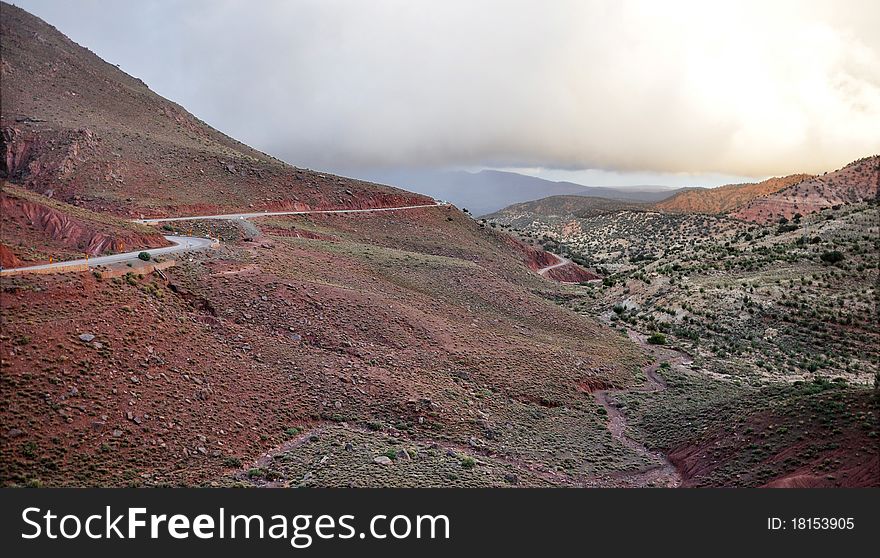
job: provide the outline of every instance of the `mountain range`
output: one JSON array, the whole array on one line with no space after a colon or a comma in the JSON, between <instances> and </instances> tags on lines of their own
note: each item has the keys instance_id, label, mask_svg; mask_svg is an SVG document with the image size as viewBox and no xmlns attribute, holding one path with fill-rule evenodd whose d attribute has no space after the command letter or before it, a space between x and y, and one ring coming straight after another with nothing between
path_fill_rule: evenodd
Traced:
<instances>
[{"instance_id":1,"label":"mountain range","mask_svg":"<svg viewBox=\"0 0 880 558\"><path fill-rule=\"evenodd\" d=\"M451 202L460 207L466 209L474 216L481 216L513 204L558 195L575 195L599 197L610 199L653 202L665 199L681 190L653 186L635 186L623 188L596 187L561 181L553 181L512 172L493 170L482 170L477 172L430 170L396 170L380 172L364 172L359 174L377 182L393 185Z\"/></svg>"}]
</instances>

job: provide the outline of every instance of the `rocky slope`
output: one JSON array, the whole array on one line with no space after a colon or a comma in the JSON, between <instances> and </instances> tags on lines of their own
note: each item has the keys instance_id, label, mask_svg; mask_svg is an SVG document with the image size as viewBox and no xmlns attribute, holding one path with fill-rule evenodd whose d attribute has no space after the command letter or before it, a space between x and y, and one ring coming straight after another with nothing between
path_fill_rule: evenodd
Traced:
<instances>
[{"instance_id":1,"label":"rocky slope","mask_svg":"<svg viewBox=\"0 0 880 558\"><path fill-rule=\"evenodd\" d=\"M16 7L3 2L2 33L4 37L0 70L2 99L0 157L0 176L37 192L50 193L57 199L93 209L129 216L162 216L170 213L216 213L225 208L252 209L345 207L360 208L425 203L426 197L392 188L289 166L228 137L194 117L183 108L155 94L142 81L101 60L90 51L74 43L51 26Z\"/></svg>"},{"instance_id":2,"label":"rocky slope","mask_svg":"<svg viewBox=\"0 0 880 558\"><path fill-rule=\"evenodd\" d=\"M773 194L757 198L730 214L735 218L758 223L776 222L783 218L790 220L797 214L807 215L826 208L876 199L880 193L880 156L874 155L854 162L839 170L808 179L783 189Z\"/></svg>"},{"instance_id":3,"label":"rocky slope","mask_svg":"<svg viewBox=\"0 0 880 558\"><path fill-rule=\"evenodd\" d=\"M161 247L169 244L155 228L135 224L106 214L93 212L83 208L72 206L8 183L3 183L0 193L0 242L4 247L4 269L29 264L44 263L51 258L57 261L143 249Z\"/></svg>"},{"instance_id":4,"label":"rocky slope","mask_svg":"<svg viewBox=\"0 0 880 558\"><path fill-rule=\"evenodd\" d=\"M685 190L654 204L654 209L665 212L698 213L716 214L730 212L757 198L769 195L811 178L808 174L795 174L790 176L773 178L757 183L734 184L708 189L701 188Z\"/></svg>"},{"instance_id":5,"label":"rocky slope","mask_svg":"<svg viewBox=\"0 0 880 558\"><path fill-rule=\"evenodd\" d=\"M216 484L470 486L553 485L617 485L651 464L609 434L600 408L583 386L638 385L642 354L613 331L554 303L563 287L529 268L555 258L534 247L525 251L505 233L481 225L451 205L396 212L265 217L249 222L173 222L155 232L207 234L223 239L220 248L190 255L162 273L28 275L4 278L0 284L0 482L4 485L209 485ZM118 217L300 207L373 207L426 201L423 196L288 166L223 136L22 10L3 4L3 174L14 184L6 193L11 222L3 227L3 255L39 259L74 246L113 248L99 233L114 238L141 230ZM40 242L41 255L19 249ZM266 462L266 453L287 457Z\"/></svg>"}]
</instances>

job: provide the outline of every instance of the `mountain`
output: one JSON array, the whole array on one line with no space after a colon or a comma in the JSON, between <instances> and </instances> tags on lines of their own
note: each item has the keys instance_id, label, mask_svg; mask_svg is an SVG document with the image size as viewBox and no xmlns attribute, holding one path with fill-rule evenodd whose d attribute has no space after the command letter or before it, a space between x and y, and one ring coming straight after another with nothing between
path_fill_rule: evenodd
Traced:
<instances>
[{"instance_id":1,"label":"mountain","mask_svg":"<svg viewBox=\"0 0 880 558\"><path fill-rule=\"evenodd\" d=\"M812 175L800 174L795 174L786 177L772 178L757 183L737 184L732 184L709 189L698 188L681 191L666 199L653 204L657 210L668 212L718 214L729 212L742 206L754 199L771 194L808 179Z\"/></svg>"},{"instance_id":2,"label":"mountain","mask_svg":"<svg viewBox=\"0 0 880 558\"><path fill-rule=\"evenodd\" d=\"M623 211L645 211L651 209L651 204L644 202L624 201L597 197L573 195L565 196L552 196L536 200L511 205L497 212L484 216L489 220L515 219L517 216L536 215L551 217L589 217L607 213Z\"/></svg>"},{"instance_id":3,"label":"mountain","mask_svg":"<svg viewBox=\"0 0 880 558\"><path fill-rule=\"evenodd\" d=\"M558 195L580 195L622 200L658 202L674 194L679 190L670 190L647 186L624 188L593 187L567 182L557 182L511 172L484 170L477 173L462 171L400 170L365 174L369 179L413 190L440 199L449 201L460 207L468 209L475 216L485 215L513 204Z\"/></svg>"},{"instance_id":4,"label":"mountain","mask_svg":"<svg viewBox=\"0 0 880 558\"><path fill-rule=\"evenodd\" d=\"M427 198L401 190L293 167L233 139L205 124L180 106L152 92L147 85L70 40L53 27L14 6L3 3L1 89L2 96L0 177L68 203L127 216L159 216L183 210L193 213L216 213L225 208L271 209L337 207L372 207L425 202Z\"/></svg>"},{"instance_id":5,"label":"mountain","mask_svg":"<svg viewBox=\"0 0 880 558\"><path fill-rule=\"evenodd\" d=\"M594 277L536 247L525 245L447 205L385 212L308 214L241 219L185 220L192 216L286 208L398 207L431 199L390 187L291 167L223 135L21 9L0 2L2 25L2 251L3 266L71 256L79 251L136 251L166 240L162 235L212 236L220 246L168 257L158 272L140 264L140 257L84 272L3 275L0 302L0 392L0 484L42 486L274 485L281 486L512 486L646 484L638 473L654 459L612 438L589 386L635 387L644 358L638 348L612 330L555 304L566 287L557 282ZM184 218L147 228L130 220L143 214ZM559 263L545 279L538 271Z\"/></svg>"},{"instance_id":6,"label":"mountain","mask_svg":"<svg viewBox=\"0 0 880 558\"><path fill-rule=\"evenodd\" d=\"M878 372L871 351L877 344L869 267L873 244L870 204L849 205L801 220L810 232L750 224L725 217L645 211L634 200L550 200L551 209L595 216L557 218L527 239L473 219L452 205L402 206L431 199L391 187L292 167L223 135L22 10L0 2L2 95L0 259L19 270L0 276L0 486L151 486L368 487L647 486L876 485L876 429L870 423L873 393L864 385ZM125 250L119 261L60 273L36 273L22 263ZM154 256L139 251L179 236L201 237L196 249ZM544 249L577 257L603 267L602 278ZM322 213L262 216L261 209L322 208ZM159 225L133 222L141 214L176 217ZM339 212L350 208L383 208L389 211Z\"/></svg>"},{"instance_id":7,"label":"mountain","mask_svg":"<svg viewBox=\"0 0 880 558\"><path fill-rule=\"evenodd\" d=\"M806 215L825 209L841 205L858 203L864 201L877 200L880 193L880 155L874 155L857 160L836 171L802 181L769 195L757 198L732 213L732 216L743 220L761 223L777 221L782 218L791 219L797 214Z\"/></svg>"}]
</instances>

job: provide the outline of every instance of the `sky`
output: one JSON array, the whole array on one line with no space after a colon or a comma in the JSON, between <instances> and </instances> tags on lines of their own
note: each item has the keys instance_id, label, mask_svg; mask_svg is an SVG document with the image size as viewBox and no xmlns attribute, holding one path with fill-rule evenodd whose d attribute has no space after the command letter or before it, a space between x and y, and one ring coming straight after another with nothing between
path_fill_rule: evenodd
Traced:
<instances>
[{"instance_id":1,"label":"sky","mask_svg":"<svg viewBox=\"0 0 880 558\"><path fill-rule=\"evenodd\" d=\"M880 3L876 0L651 1L385 0L137 0L15 0L16 4L35 14L223 132L293 164L357 175L358 169L432 168L445 169L495 168L592 185L714 185L798 172L824 172L880 150Z\"/></svg>"}]
</instances>

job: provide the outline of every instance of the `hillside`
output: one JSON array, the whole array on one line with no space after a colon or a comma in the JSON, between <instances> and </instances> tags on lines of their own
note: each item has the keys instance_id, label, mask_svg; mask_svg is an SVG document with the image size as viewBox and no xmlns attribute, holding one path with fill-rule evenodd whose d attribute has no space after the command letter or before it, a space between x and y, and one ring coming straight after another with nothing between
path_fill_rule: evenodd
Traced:
<instances>
[{"instance_id":1,"label":"hillside","mask_svg":"<svg viewBox=\"0 0 880 558\"><path fill-rule=\"evenodd\" d=\"M630 201L542 200L562 216L526 215L504 223L475 220L459 209L402 190L292 167L226 137L19 8L2 3L3 186L0 240L4 262L19 263L135 249L135 254L98 270L51 274L20 273L0 280L0 486L508 487L513 486L642 487L652 486L875 485L877 425L866 386L878 372L874 321L877 204L850 204L799 219L786 227L751 224L724 216L657 213ZM138 266L140 248L165 241L164 235L219 238L161 262L164 267ZM385 207L392 211L263 215L262 209ZM147 226L130 220L142 214L179 218ZM652 332L668 335L660 345L647 342ZM833 432L841 447L825 443ZM507 233L522 221L528 230Z\"/></svg>"},{"instance_id":2,"label":"hillside","mask_svg":"<svg viewBox=\"0 0 880 558\"><path fill-rule=\"evenodd\" d=\"M155 94L142 81L101 60L91 52L69 40L55 28L15 6L2 3L2 90L0 177L68 203L130 217L167 215L172 212L216 213L225 208L280 209L284 208L377 207L426 202L426 198L409 192L290 166L236 141L200 121L182 107Z\"/></svg>"},{"instance_id":3,"label":"hillside","mask_svg":"<svg viewBox=\"0 0 880 558\"><path fill-rule=\"evenodd\" d=\"M599 197L570 195L568 196L552 196L536 200L511 205L497 212L485 216L486 220L516 219L523 216L532 215L538 215L550 217L563 217L567 216L580 217L587 217L620 211L637 211L646 210L651 206L647 203L616 200Z\"/></svg>"},{"instance_id":4,"label":"hillside","mask_svg":"<svg viewBox=\"0 0 880 558\"><path fill-rule=\"evenodd\" d=\"M9 183L3 183L0 193L0 251L4 268L48 262L50 258L56 261L81 258L85 255L94 256L136 249L166 246L168 242L153 228L132 223L105 213L99 213L54 200Z\"/></svg>"},{"instance_id":5,"label":"hillside","mask_svg":"<svg viewBox=\"0 0 880 558\"><path fill-rule=\"evenodd\" d=\"M755 199L743 207L731 213L733 217L747 221L762 223L776 222L783 218L791 220L796 214L807 215L825 209L846 204L852 204L876 199L880 193L880 156L874 155L854 162L839 170L808 179L769 195Z\"/></svg>"},{"instance_id":6,"label":"hillside","mask_svg":"<svg viewBox=\"0 0 880 558\"><path fill-rule=\"evenodd\" d=\"M808 174L795 174L786 177L772 178L756 183L734 184L708 189L690 189L679 192L668 198L654 204L654 208L663 212L696 213L717 214L730 212L757 198L769 195L810 178Z\"/></svg>"},{"instance_id":7,"label":"hillside","mask_svg":"<svg viewBox=\"0 0 880 558\"><path fill-rule=\"evenodd\" d=\"M557 182L511 172L484 170L479 172L410 170L412 171L378 172L366 174L370 179L407 188L440 199L447 200L470 211L472 215L481 216L500 210L512 204L554 196L572 195L598 197L608 199L653 202L667 198L679 191L648 186L625 188L614 188L586 186L569 182Z\"/></svg>"},{"instance_id":8,"label":"hillside","mask_svg":"<svg viewBox=\"0 0 880 558\"><path fill-rule=\"evenodd\" d=\"M290 167L221 135L20 9L3 4L4 171L13 185L7 188L2 243L33 261L82 248L88 232L117 238L123 232L204 235L222 239L218 248L182 254L173 267L147 274L120 264L109 273L25 274L0 279L0 391L0 484L19 486L273 485L278 486L604 486L645 484L640 473L653 459L613 438L590 386L635 387L644 358L638 349L598 322L553 304L563 286L535 272L557 258L478 223L451 205L386 212L268 216L250 219L173 221L149 230L119 218L135 215L187 215L282 207L371 207L425 201L421 195ZM68 237L57 231L85 231Z\"/></svg>"},{"instance_id":9,"label":"hillside","mask_svg":"<svg viewBox=\"0 0 880 558\"><path fill-rule=\"evenodd\" d=\"M508 208L489 217L488 226L513 230L527 240L603 274L603 281L585 283L559 303L610 324L649 351L659 362L666 389L632 391L611 398L632 426L632 435L648 448L665 453L681 475L682 486L719 486L734 480L736 486L877 486L880 457L876 444L876 390L880 369L876 348L880 340L876 317L878 210L876 200L859 201L875 182L870 158L823 176L825 187L809 190L823 209L784 222L750 223L730 216L626 209L573 216L572 206L554 198ZM788 188L801 192L798 210L809 180ZM837 204L830 207L821 195L830 195Z\"/></svg>"}]
</instances>

